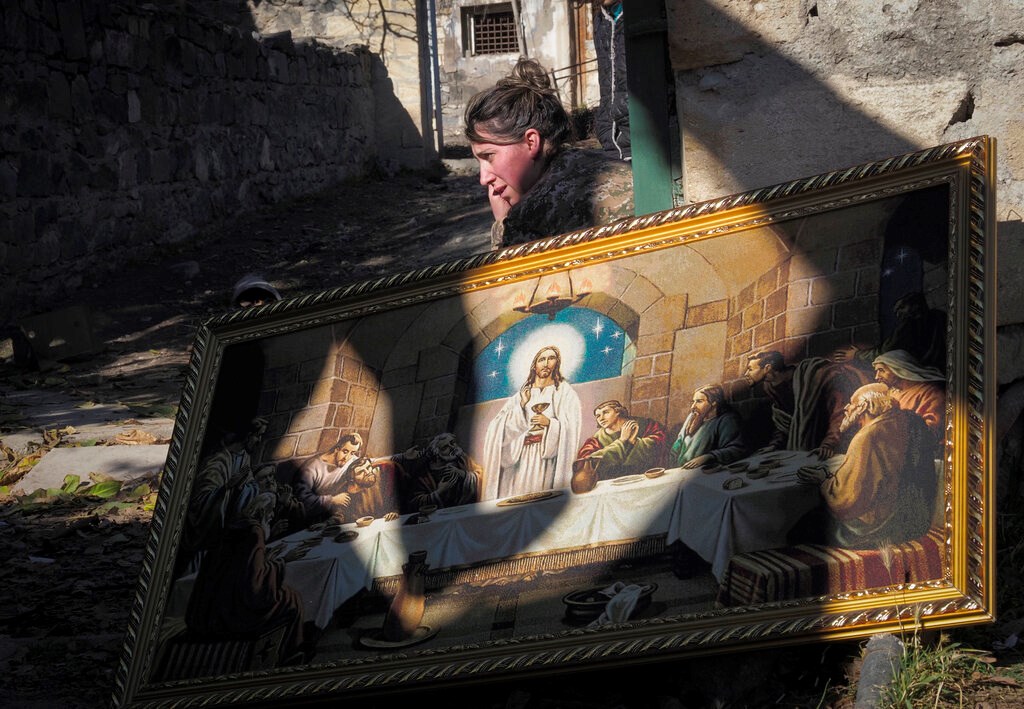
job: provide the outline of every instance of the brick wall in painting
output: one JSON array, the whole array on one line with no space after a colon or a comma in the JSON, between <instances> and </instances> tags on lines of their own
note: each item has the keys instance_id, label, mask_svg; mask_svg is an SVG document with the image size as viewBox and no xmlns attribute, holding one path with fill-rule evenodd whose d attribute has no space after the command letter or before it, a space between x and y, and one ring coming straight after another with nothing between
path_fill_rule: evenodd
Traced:
<instances>
[{"instance_id":1,"label":"brick wall in painting","mask_svg":"<svg viewBox=\"0 0 1024 709\"><path fill-rule=\"evenodd\" d=\"M363 362L358 354L346 346L330 348L326 355L269 368L262 410L271 411L264 458L274 462L297 461L327 449L345 433L356 432L367 440L379 389L379 373Z\"/></svg>"}]
</instances>

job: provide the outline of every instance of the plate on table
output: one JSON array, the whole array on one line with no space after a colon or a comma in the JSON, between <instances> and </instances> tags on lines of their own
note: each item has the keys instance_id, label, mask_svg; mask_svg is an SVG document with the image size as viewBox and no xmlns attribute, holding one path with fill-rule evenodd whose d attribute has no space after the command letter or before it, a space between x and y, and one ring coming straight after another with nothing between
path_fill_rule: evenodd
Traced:
<instances>
[{"instance_id":1,"label":"plate on table","mask_svg":"<svg viewBox=\"0 0 1024 709\"><path fill-rule=\"evenodd\" d=\"M564 493L560 490L548 490L546 491L533 492L504 499L498 502L496 506L508 506L524 504L548 499L559 496Z\"/></svg>"},{"instance_id":2,"label":"plate on table","mask_svg":"<svg viewBox=\"0 0 1024 709\"><path fill-rule=\"evenodd\" d=\"M334 541L338 543L346 543L351 541L358 537L358 533L354 530L347 530L339 533L334 537Z\"/></svg>"},{"instance_id":3,"label":"plate on table","mask_svg":"<svg viewBox=\"0 0 1024 709\"><path fill-rule=\"evenodd\" d=\"M796 451L773 451L763 455L761 459L763 462L772 461L781 461L790 459L794 457L798 454Z\"/></svg>"},{"instance_id":4,"label":"plate on table","mask_svg":"<svg viewBox=\"0 0 1024 709\"><path fill-rule=\"evenodd\" d=\"M625 485L641 481L645 479L644 474L635 474L633 475L628 475L615 478L611 481L611 485Z\"/></svg>"},{"instance_id":5,"label":"plate on table","mask_svg":"<svg viewBox=\"0 0 1024 709\"><path fill-rule=\"evenodd\" d=\"M744 461L738 461L729 464L725 466L726 470L732 473L737 473L744 472L748 470L748 462Z\"/></svg>"}]
</instances>

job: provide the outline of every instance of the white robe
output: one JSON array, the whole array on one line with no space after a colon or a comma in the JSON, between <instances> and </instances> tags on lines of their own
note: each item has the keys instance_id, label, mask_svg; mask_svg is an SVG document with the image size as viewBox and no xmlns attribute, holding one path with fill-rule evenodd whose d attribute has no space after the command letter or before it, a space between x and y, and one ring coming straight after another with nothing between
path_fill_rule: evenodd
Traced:
<instances>
[{"instance_id":1,"label":"white robe","mask_svg":"<svg viewBox=\"0 0 1024 709\"><path fill-rule=\"evenodd\" d=\"M496 499L532 492L569 487L573 462L580 442L581 426L581 406L579 398L568 382L562 381L558 387L532 388L529 401L525 407L521 405L519 391L512 395L488 426L484 446L484 464L485 482L483 499ZM550 402L549 408L542 413L551 420L541 442L526 446L525 441L533 414L531 407L540 402Z\"/></svg>"}]
</instances>

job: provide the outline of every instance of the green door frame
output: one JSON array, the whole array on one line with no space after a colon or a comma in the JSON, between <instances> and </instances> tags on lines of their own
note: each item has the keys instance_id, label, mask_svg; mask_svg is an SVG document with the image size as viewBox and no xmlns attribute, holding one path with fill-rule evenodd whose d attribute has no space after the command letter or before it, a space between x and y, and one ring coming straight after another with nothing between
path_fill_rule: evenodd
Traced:
<instances>
[{"instance_id":1,"label":"green door frame","mask_svg":"<svg viewBox=\"0 0 1024 709\"><path fill-rule=\"evenodd\" d=\"M667 88L674 80L670 73L664 0L629 0L624 14L626 55L635 215L641 215L672 208L681 202L682 162L678 131L670 128L670 108Z\"/></svg>"}]
</instances>

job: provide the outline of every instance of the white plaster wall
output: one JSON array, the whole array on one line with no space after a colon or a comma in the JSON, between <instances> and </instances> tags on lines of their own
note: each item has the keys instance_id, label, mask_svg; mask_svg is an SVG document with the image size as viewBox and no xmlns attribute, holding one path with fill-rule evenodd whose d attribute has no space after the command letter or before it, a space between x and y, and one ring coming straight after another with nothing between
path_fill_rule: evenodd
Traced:
<instances>
[{"instance_id":1,"label":"white plaster wall","mask_svg":"<svg viewBox=\"0 0 1024 709\"><path fill-rule=\"evenodd\" d=\"M442 97L445 143L465 143L462 133L464 128L463 113L466 104L473 94L491 86L508 73L519 57L515 54L468 56L464 45L461 21L463 7L497 4L506 0L450 0L438 3L438 32L441 42ZM526 54L561 77L570 63L570 7L568 2L549 2L542 0L519 0ZM569 103L568 87L559 80L563 102ZM596 75L590 79L596 88Z\"/></svg>"},{"instance_id":2,"label":"white plaster wall","mask_svg":"<svg viewBox=\"0 0 1024 709\"><path fill-rule=\"evenodd\" d=\"M777 0L771 3L736 0L667 0L670 47L682 120L686 201L701 201L984 134L997 139L998 322L1002 324L1024 321L1024 187L1024 130L1020 106L1024 86L1024 2L1020 0L904 0L845 2L838 0Z\"/></svg>"}]
</instances>

